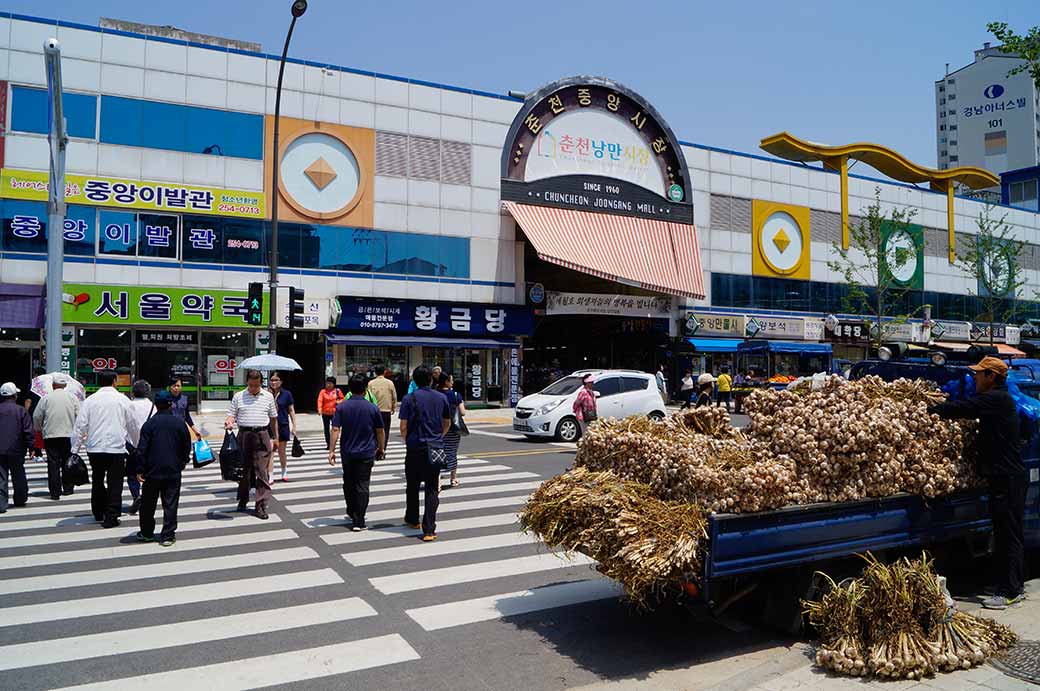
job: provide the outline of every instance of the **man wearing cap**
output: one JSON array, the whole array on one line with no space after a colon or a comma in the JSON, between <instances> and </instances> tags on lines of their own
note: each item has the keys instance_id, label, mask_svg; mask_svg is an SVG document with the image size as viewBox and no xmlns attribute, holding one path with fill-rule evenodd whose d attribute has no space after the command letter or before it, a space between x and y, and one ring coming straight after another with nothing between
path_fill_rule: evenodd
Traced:
<instances>
[{"instance_id":1,"label":"man wearing cap","mask_svg":"<svg viewBox=\"0 0 1040 691\"><path fill-rule=\"evenodd\" d=\"M27 451L32 448L35 437L31 418L25 408L17 404L15 398L20 391L13 382L7 382L0 386L0 514L7 511L9 500L8 484L13 485L13 506L18 507L26 504L28 496L28 486L24 466Z\"/></svg>"},{"instance_id":2,"label":"man wearing cap","mask_svg":"<svg viewBox=\"0 0 1040 691\"><path fill-rule=\"evenodd\" d=\"M181 481L181 474L189 459L191 448L191 437L184 421L173 413L174 397L170 391L162 390L155 393L154 402L156 413L147 419L141 428L137 449L140 466L137 471L137 479L143 484L139 511L140 529L136 539L141 542L155 542L155 515L157 502L161 496L163 511L163 527L158 541L163 548L174 545Z\"/></svg>"},{"instance_id":3,"label":"man wearing cap","mask_svg":"<svg viewBox=\"0 0 1040 691\"><path fill-rule=\"evenodd\" d=\"M992 564L991 596L983 600L983 606L990 609L1004 609L1022 597L1024 577L1024 543L1023 526L1028 477L1020 456L1020 429L1019 414L1006 386L1007 364L998 358L987 356L971 368L977 395L965 400L952 400L930 407L927 411L948 419L978 419L978 472L987 480L989 505L995 545Z\"/></svg>"},{"instance_id":4,"label":"man wearing cap","mask_svg":"<svg viewBox=\"0 0 1040 691\"><path fill-rule=\"evenodd\" d=\"M67 390L68 377L64 374L55 373L52 380L52 392L41 399L32 416L35 429L42 434L47 460L48 489L52 500L59 500L62 494L71 494L73 489L71 484L62 482L62 468L71 454L71 439L76 418L79 411L79 400Z\"/></svg>"}]
</instances>

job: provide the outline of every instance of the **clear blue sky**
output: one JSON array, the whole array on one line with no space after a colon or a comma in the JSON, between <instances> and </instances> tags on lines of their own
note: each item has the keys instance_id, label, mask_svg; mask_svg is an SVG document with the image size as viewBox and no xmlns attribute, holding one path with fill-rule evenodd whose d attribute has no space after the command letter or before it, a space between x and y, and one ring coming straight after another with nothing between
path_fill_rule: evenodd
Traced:
<instances>
[{"instance_id":1,"label":"clear blue sky","mask_svg":"<svg viewBox=\"0 0 1040 691\"><path fill-rule=\"evenodd\" d=\"M655 104L680 139L753 153L762 137L784 130L815 141L835 144L866 140L890 145L919 163L936 164L933 85L948 61L954 70L971 61L972 51L988 39L986 21L1007 21L1020 32L1040 22L1037 0L963 1L877 0L871 3L749 0L733 2L616 0L509 3L492 0L402 1L311 0L308 12L297 25L290 56L501 93L510 89L532 90L549 81L574 74L605 75L626 84ZM4 10L96 25L100 16L157 24L262 43L264 51L279 54L289 19L290 0L155 0L151 2L6 0Z\"/></svg>"}]
</instances>

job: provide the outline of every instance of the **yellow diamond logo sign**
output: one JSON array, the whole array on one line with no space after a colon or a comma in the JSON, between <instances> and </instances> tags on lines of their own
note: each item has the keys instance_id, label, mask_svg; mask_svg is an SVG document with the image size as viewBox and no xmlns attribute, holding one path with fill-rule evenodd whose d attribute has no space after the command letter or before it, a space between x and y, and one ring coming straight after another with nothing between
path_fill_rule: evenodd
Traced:
<instances>
[{"instance_id":1,"label":"yellow diamond logo sign","mask_svg":"<svg viewBox=\"0 0 1040 691\"><path fill-rule=\"evenodd\" d=\"M320 191L322 190L338 176L335 171L323 157L320 157L304 170L304 173Z\"/></svg>"},{"instance_id":2,"label":"yellow diamond logo sign","mask_svg":"<svg viewBox=\"0 0 1040 691\"><path fill-rule=\"evenodd\" d=\"M791 240L782 226L776 233L772 239L773 243L782 254L785 250L791 244Z\"/></svg>"}]
</instances>

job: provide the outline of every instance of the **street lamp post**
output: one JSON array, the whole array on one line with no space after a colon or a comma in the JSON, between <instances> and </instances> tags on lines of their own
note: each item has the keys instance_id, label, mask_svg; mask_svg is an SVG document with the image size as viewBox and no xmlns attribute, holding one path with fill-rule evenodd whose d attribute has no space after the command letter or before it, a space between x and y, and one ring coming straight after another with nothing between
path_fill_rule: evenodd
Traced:
<instances>
[{"instance_id":1,"label":"street lamp post","mask_svg":"<svg viewBox=\"0 0 1040 691\"><path fill-rule=\"evenodd\" d=\"M277 352L277 299L278 277L278 213L279 191L279 141L280 101L287 53L296 22L307 10L307 0L295 0L291 6L292 19L286 37L280 62L276 92L273 131L273 142L271 156L272 163L271 212L271 233L269 289L270 312L269 323L269 352Z\"/></svg>"}]
</instances>

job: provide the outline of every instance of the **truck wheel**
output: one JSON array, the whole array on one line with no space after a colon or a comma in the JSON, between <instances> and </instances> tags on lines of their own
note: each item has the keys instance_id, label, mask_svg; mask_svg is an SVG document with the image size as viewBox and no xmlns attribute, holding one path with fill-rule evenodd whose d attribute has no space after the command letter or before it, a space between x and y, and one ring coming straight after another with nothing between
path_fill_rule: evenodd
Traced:
<instances>
[{"instance_id":1,"label":"truck wheel","mask_svg":"<svg viewBox=\"0 0 1040 691\"><path fill-rule=\"evenodd\" d=\"M559 422L556 432L556 440L564 442L575 442L581 435L580 425L574 416L567 416Z\"/></svg>"}]
</instances>

